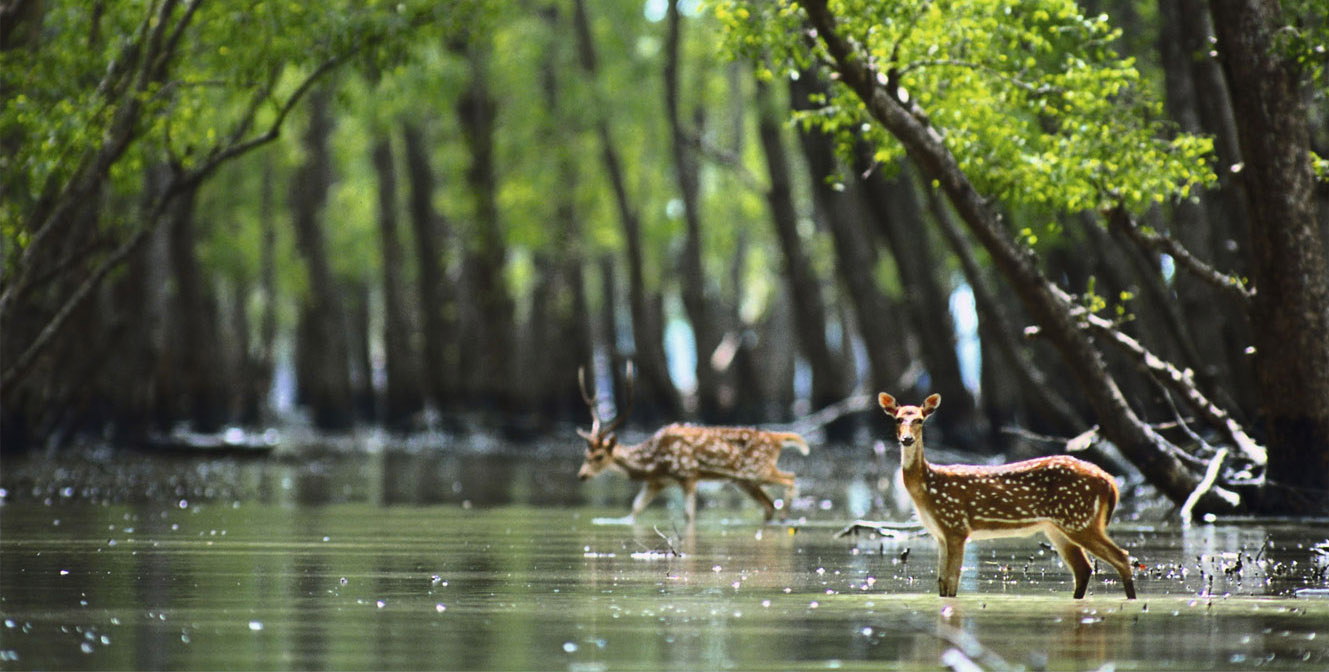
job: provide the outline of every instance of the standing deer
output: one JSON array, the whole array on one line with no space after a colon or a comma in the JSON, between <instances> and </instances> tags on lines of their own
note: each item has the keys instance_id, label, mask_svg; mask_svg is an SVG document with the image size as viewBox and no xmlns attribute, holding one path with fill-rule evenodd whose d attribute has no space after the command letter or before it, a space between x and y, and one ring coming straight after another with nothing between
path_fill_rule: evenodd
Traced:
<instances>
[{"instance_id":1,"label":"standing deer","mask_svg":"<svg viewBox=\"0 0 1329 672\"><path fill-rule=\"evenodd\" d=\"M761 486L765 484L780 485L792 490L796 474L779 470L775 464L783 448L793 446L807 456L808 445L799 434L732 427L710 427L675 424L665 426L643 442L633 445L620 445L614 432L622 425L632 406L632 369L629 364L626 377L627 407L609 422L603 422L598 413L596 399L586 390L584 369L578 370L582 398L590 410L593 422L590 431L576 430L587 442L586 458L578 473L579 480L587 480L610 468L617 469L633 480L644 482L633 502L629 519L634 519L669 482L677 482L684 489L686 514L689 524L695 520L697 483L701 480L729 480L762 505L767 522L773 518L776 506Z\"/></svg>"},{"instance_id":2,"label":"standing deer","mask_svg":"<svg viewBox=\"0 0 1329 672\"><path fill-rule=\"evenodd\" d=\"M1115 481L1096 465L1063 454L996 466L958 465L931 465L925 458L923 448L923 423L940 405L940 394L930 395L921 406L898 405L892 395L880 393L879 404L897 423L897 437L902 450L902 479L924 526L939 543L939 592L942 597L956 596L961 572L964 547L969 538L981 539L1045 533L1075 577L1074 599L1083 598L1092 569L1086 550L1113 566L1121 576L1127 599L1136 599L1128 555L1107 536L1105 529L1119 499Z\"/></svg>"}]
</instances>

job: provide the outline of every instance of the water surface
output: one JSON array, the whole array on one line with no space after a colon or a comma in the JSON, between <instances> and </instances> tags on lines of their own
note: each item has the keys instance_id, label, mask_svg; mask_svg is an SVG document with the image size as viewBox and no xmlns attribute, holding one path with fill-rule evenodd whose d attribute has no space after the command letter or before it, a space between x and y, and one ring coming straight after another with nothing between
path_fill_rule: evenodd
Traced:
<instances>
[{"instance_id":1,"label":"water surface","mask_svg":"<svg viewBox=\"0 0 1329 672\"><path fill-rule=\"evenodd\" d=\"M445 451L417 447L369 454L330 452L299 459L198 459L115 452L65 457L59 462L7 459L0 519L0 665L7 669L276 669L299 668L572 670L693 669L938 669L962 656L991 669L1281 669L1322 670L1329 667L1329 606L1324 523L1251 522L1180 528L1144 519L1115 524L1111 533L1141 564L1138 601L1126 601L1111 569L1094 575L1087 600L1070 600L1072 580L1052 551L1032 539L970 543L959 598L936 598L936 545L926 536L836 538L834 533L859 514L879 474L838 475L823 465L849 456L822 455L822 467L786 455L781 465L807 474L785 524L760 525L761 511L731 486L708 488L697 526L685 528L677 499L662 497L635 526L607 520L624 514L635 487L612 474L584 486L575 482L576 454L551 448L522 451ZM904 522L889 491L871 514Z\"/></svg>"}]
</instances>

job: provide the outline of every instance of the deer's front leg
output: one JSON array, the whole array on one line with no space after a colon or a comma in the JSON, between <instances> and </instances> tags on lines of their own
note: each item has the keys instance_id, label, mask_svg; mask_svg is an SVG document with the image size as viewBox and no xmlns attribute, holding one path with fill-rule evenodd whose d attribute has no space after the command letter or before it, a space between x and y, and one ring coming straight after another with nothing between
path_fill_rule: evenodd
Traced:
<instances>
[{"instance_id":1,"label":"deer's front leg","mask_svg":"<svg viewBox=\"0 0 1329 672\"><path fill-rule=\"evenodd\" d=\"M633 502L630 518L635 520L638 516L658 493L662 489L662 484L654 480L646 480Z\"/></svg>"},{"instance_id":2,"label":"deer's front leg","mask_svg":"<svg viewBox=\"0 0 1329 672\"><path fill-rule=\"evenodd\" d=\"M940 597L953 597L957 595L962 568L962 564L965 544L967 540L965 536L948 535L944 537L938 537L939 549L938 579L939 593Z\"/></svg>"},{"instance_id":3,"label":"deer's front leg","mask_svg":"<svg viewBox=\"0 0 1329 672\"><path fill-rule=\"evenodd\" d=\"M685 494L685 511L687 522L690 524L695 521L696 513L696 496L697 478L686 478L680 482Z\"/></svg>"}]
</instances>

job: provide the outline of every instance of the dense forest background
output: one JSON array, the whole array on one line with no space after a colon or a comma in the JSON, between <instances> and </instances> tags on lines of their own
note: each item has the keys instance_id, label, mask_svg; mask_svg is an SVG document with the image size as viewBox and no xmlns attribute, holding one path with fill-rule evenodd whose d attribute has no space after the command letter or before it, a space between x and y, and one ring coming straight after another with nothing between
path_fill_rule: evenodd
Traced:
<instances>
[{"instance_id":1,"label":"dense forest background","mask_svg":"<svg viewBox=\"0 0 1329 672\"><path fill-rule=\"evenodd\" d=\"M936 417L944 444L986 453L1026 450L1029 436L1061 437L1138 471L1174 501L1217 512L1316 512L1329 500L1329 291L1323 242L1329 238L1329 125L1325 73L1329 10L1317 3L1229 0L720 2L573 0L303 3L160 0L115 3L18 0L0 6L0 330L0 430L5 450L64 445L80 435L133 443L183 427L201 432L300 421L331 432L376 423L396 431L498 429L518 437L544 434L589 419L577 387L577 369L588 365L605 387L635 363L634 422L775 423L887 389L906 401L940 391L947 409Z\"/></svg>"}]
</instances>

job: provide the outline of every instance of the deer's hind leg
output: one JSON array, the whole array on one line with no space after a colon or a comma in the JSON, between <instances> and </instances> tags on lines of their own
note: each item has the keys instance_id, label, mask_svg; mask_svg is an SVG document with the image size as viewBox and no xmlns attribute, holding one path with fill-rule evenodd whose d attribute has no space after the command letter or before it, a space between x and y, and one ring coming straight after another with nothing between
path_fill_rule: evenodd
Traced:
<instances>
[{"instance_id":1,"label":"deer's hind leg","mask_svg":"<svg viewBox=\"0 0 1329 672\"><path fill-rule=\"evenodd\" d=\"M1133 583L1133 575L1128 553L1112 541L1105 532L1091 527L1078 535L1074 541L1082 546L1091 553L1107 562L1117 570L1122 581L1127 599L1137 599Z\"/></svg>"},{"instance_id":2,"label":"deer's hind leg","mask_svg":"<svg viewBox=\"0 0 1329 672\"><path fill-rule=\"evenodd\" d=\"M759 483L744 481L735 481L736 485L746 492L761 504L765 513L765 520L770 521L774 516L776 508L773 501L763 489Z\"/></svg>"}]
</instances>

